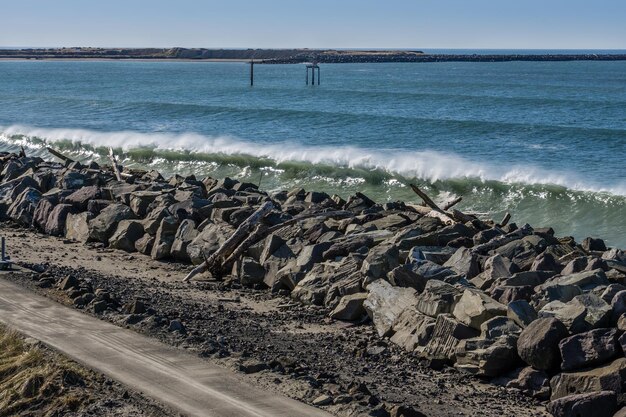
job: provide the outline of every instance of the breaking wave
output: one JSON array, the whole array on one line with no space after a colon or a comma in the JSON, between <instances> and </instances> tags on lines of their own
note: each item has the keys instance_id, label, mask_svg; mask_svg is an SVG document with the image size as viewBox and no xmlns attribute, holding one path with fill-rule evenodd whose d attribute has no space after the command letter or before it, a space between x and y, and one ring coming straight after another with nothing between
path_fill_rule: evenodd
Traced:
<instances>
[{"instance_id":1,"label":"breaking wave","mask_svg":"<svg viewBox=\"0 0 626 417\"><path fill-rule=\"evenodd\" d=\"M338 179L361 177L367 182L378 183L394 178L401 180L416 179L432 183L467 179L482 182L496 182L506 185L522 184L564 187L571 190L626 196L626 180L615 184L596 184L571 172L558 172L525 165L511 166L472 161L459 155L428 150L368 149L346 146L309 147L292 143L256 143L228 136L213 137L192 133L177 134L163 133L142 133L130 131L104 132L81 129L53 129L14 125L0 128L0 140L8 146L24 146L33 150L40 150L48 144L84 158L101 158L108 153L108 147L113 147L131 162L146 164L155 163L199 163L256 168L272 168L281 170L293 176L316 174Z\"/></svg>"}]
</instances>

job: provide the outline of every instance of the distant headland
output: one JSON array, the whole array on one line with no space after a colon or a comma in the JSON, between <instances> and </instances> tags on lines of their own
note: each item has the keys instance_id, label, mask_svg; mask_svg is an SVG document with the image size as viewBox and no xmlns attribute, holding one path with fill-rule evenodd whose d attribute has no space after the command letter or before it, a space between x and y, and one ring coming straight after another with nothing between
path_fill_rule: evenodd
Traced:
<instances>
[{"instance_id":1,"label":"distant headland","mask_svg":"<svg viewBox=\"0 0 626 417\"><path fill-rule=\"evenodd\" d=\"M108 48L75 47L71 48L39 48L17 49L0 49L0 59L31 59L35 60L64 59L69 60L73 59L132 60L182 60L205 61L245 61L254 60L259 63L299 63L315 61L321 63L367 63L390 62L477 62L536 61L561 61L590 60L609 61L626 60L626 54L588 53L567 53L525 54L521 53L499 54L431 54L416 50L354 50L320 49L215 49L193 48Z\"/></svg>"}]
</instances>

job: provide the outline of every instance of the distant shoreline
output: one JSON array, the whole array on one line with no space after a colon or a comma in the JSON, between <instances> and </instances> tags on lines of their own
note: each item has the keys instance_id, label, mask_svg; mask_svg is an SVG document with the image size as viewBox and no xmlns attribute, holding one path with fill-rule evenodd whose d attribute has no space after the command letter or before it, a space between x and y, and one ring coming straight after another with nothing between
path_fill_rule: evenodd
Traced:
<instances>
[{"instance_id":1,"label":"distant shoreline","mask_svg":"<svg viewBox=\"0 0 626 417\"><path fill-rule=\"evenodd\" d=\"M397 62L423 63L428 62L500 62L523 61L626 61L626 54L596 53L564 53L526 54L522 53L500 54L492 54L426 53L421 51L387 50L345 50L323 49L199 49L173 48L168 49L146 48L111 49L107 48L53 48L51 49L0 49L0 60L11 60L108 61L157 61L172 62L176 61L191 62L248 62L252 60L260 64L293 64L309 62L330 63L374 63Z\"/></svg>"}]
</instances>

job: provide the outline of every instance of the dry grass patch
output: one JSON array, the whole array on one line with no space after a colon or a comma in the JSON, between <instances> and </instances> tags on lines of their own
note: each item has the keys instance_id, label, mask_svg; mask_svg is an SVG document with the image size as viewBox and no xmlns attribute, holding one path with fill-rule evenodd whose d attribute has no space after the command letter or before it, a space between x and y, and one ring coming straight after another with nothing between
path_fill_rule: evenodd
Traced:
<instances>
[{"instance_id":1,"label":"dry grass patch","mask_svg":"<svg viewBox=\"0 0 626 417\"><path fill-rule=\"evenodd\" d=\"M68 359L37 344L28 343L23 337L16 332L0 324L0 417L24 414L42 416L59 416L69 412L76 411L89 401L88 382L94 375Z\"/></svg>"}]
</instances>

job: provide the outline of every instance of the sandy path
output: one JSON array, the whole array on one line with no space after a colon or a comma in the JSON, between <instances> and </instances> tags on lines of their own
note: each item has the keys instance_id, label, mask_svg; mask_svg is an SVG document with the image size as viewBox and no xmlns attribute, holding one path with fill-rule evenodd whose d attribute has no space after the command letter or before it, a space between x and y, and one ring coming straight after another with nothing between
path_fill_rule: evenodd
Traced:
<instances>
[{"instance_id":1,"label":"sandy path","mask_svg":"<svg viewBox=\"0 0 626 417\"><path fill-rule=\"evenodd\" d=\"M42 341L71 358L183 413L192 416L255 416L330 416L327 413L291 399L259 390L241 381L234 373L168 346L155 340L91 317L61 305L5 280L0 276L0 320L25 334Z\"/></svg>"}]
</instances>

